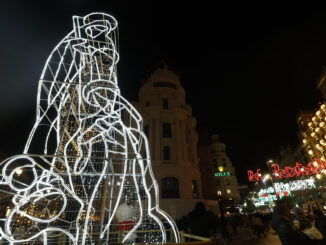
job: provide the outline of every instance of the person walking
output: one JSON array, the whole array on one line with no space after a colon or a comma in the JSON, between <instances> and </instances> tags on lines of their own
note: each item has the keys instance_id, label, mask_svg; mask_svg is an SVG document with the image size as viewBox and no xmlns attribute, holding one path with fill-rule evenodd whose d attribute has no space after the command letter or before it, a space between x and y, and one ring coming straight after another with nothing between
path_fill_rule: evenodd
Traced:
<instances>
[{"instance_id":1,"label":"person walking","mask_svg":"<svg viewBox=\"0 0 326 245\"><path fill-rule=\"evenodd\" d=\"M320 209L316 209L315 211L314 209L315 221L315 227L322 233L323 237L323 238L320 242L319 240L319 245L326 245L326 217L322 212Z\"/></svg>"},{"instance_id":2,"label":"person walking","mask_svg":"<svg viewBox=\"0 0 326 245\"><path fill-rule=\"evenodd\" d=\"M205 205L201 202L197 202L193 211L192 211L187 215L188 225L190 229L191 234L209 238L210 237L212 236L215 231L217 226L217 222L215 217L213 213L206 210L206 209Z\"/></svg>"},{"instance_id":3,"label":"person walking","mask_svg":"<svg viewBox=\"0 0 326 245\"><path fill-rule=\"evenodd\" d=\"M280 205L278 210L279 218L277 225L277 231L280 239L282 243L282 245L310 245L315 244L312 241L301 232L297 229L294 228L292 223L291 220L291 213L289 207L286 206L288 205Z\"/></svg>"}]
</instances>

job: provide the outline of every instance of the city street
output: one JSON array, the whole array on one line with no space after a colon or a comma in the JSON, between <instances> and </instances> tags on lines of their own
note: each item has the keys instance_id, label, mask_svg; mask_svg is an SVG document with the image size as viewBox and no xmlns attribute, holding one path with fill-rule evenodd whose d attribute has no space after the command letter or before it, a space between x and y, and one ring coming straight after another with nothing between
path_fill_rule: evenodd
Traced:
<instances>
[{"instance_id":1,"label":"city street","mask_svg":"<svg viewBox=\"0 0 326 245\"><path fill-rule=\"evenodd\" d=\"M278 235L274 235L272 234L273 232L271 229L267 234L267 236L266 237L262 237L259 239L254 238L254 239L248 241L244 241L239 233L235 234L232 234L232 242L228 242L227 245L249 245L281 245L281 241L279 239Z\"/></svg>"}]
</instances>

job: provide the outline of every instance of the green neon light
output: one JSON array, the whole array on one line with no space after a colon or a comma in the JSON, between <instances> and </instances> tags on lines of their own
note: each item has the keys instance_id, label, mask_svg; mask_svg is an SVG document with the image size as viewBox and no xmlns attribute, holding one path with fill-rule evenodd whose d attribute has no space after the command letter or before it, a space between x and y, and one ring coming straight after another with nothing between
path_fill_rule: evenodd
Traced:
<instances>
[{"instance_id":1,"label":"green neon light","mask_svg":"<svg viewBox=\"0 0 326 245\"><path fill-rule=\"evenodd\" d=\"M218 172L220 173L215 173L216 178L217 177L224 176L231 176L230 172Z\"/></svg>"}]
</instances>

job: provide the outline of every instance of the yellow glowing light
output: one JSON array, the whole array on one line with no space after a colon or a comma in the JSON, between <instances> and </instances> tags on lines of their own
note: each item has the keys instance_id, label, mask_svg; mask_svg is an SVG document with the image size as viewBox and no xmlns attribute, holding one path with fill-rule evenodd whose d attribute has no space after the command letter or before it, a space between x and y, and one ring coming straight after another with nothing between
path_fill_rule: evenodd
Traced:
<instances>
[{"instance_id":1,"label":"yellow glowing light","mask_svg":"<svg viewBox=\"0 0 326 245\"><path fill-rule=\"evenodd\" d=\"M11 210L11 209L7 207L6 214L6 218L8 216Z\"/></svg>"},{"instance_id":2,"label":"yellow glowing light","mask_svg":"<svg viewBox=\"0 0 326 245\"><path fill-rule=\"evenodd\" d=\"M312 121L315 121L316 119L315 115L313 118L312 116Z\"/></svg>"},{"instance_id":3,"label":"yellow glowing light","mask_svg":"<svg viewBox=\"0 0 326 245\"><path fill-rule=\"evenodd\" d=\"M303 139L303 144L306 144L307 142L307 140L305 139Z\"/></svg>"},{"instance_id":4,"label":"yellow glowing light","mask_svg":"<svg viewBox=\"0 0 326 245\"><path fill-rule=\"evenodd\" d=\"M22 168L21 170L20 168L16 170L16 174L19 176L20 176L22 172Z\"/></svg>"},{"instance_id":5,"label":"yellow glowing light","mask_svg":"<svg viewBox=\"0 0 326 245\"><path fill-rule=\"evenodd\" d=\"M313 164L316 168L318 165L319 164L315 161L314 160Z\"/></svg>"},{"instance_id":6,"label":"yellow glowing light","mask_svg":"<svg viewBox=\"0 0 326 245\"><path fill-rule=\"evenodd\" d=\"M318 125L321 127L324 127L325 123L326 122L322 122Z\"/></svg>"},{"instance_id":7,"label":"yellow glowing light","mask_svg":"<svg viewBox=\"0 0 326 245\"><path fill-rule=\"evenodd\" d=\"M324 108L326 107L324 103L322 106L321 104L321 109L326 109Z\"/></svg>"},{"instance_id":8,"label":"yellow glowing light","mask_svg":"<svg viewBox=\"0 0 326 245\"><path fill-rule=\"evenodd\" d=\"M316 133L317 131L317 134L320 130L320 128L318 126L315 130Z\"/></svg>"},{"instance_id":9,"label":"yellow glowing light","mask_svg":"<svg viewBox=\"0 0 326 245\"><path fill-rule=\"evenodd\" d=\"M318 174L316 175L317 179L321 179L322 175L321 177L321 174Z\"/></svg>"},{"instance_id":10,"label":"yellow glowing light","mask_svg":"<svg viewBox=\"0 0 326 245\"><path fill-rule=\"evenodd\" d=\"M313 137L316 135L315 132L312 132L311 135Z\"/></svg>"},{"instance_id":11,"label":"yellow glowing light","mask_svg":"<svg viewBox=\"0 0 326 245\"><path fill-rule=\"evenodd\" d=\"M313 152L314 151L310 150L307 152L311 155L313 155Z\"/></svg>"},{"instance_id":12,"label":"yellow glowing light","mask_svg":"<svg viewBox=\"0 0 326 245\"><path fill-rule=\"evenodd\" d=\"M308 124L309 127L312 127L312 123L310 121Z\"/></svg>"},{"instance_id":13,"label":"yellow glowing light","mask_svg":"<svg viewBox=\"0 0 326 245\"><path fill-rule=\"evenodd\" d=\"M221 172L223 172L223 167L221 165L219 168L218 166L218 170Z\"/></svg>"},{"instance_id":14,"label":"yellow glowing light","mask_svg":"<svg viewBox=\"0 0 326 245\"><path fill-rule=\"evenodd\" d=\"M317 117L318 116L320 115L320 111L318 110L316 113Z\"/></svg>"}]
</instances>

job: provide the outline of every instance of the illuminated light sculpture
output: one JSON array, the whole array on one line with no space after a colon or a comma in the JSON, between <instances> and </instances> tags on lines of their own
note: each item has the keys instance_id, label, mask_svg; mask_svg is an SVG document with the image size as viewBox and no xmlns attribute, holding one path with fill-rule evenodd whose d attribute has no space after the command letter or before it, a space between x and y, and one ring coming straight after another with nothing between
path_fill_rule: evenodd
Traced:
<instances>
[{"instance_id":1,"label":"illuminated light sculpture","mask_svg":"<svg viewBox=\"0 0 326 245\"><path fill-rule=\"evenodd\" d=\"M179 242L179 233L173 220L159 208L158 186L152 171L148 142L143 130L142 117L132 105L121 96L117 81L116 65L119 57L116 48L117 32L117 22L113 17L102 13L93 13L83 17L73 16L73 30L61 40L48 57L40 79L38 88L36 121L25 146L23 154L11 157L1 163L2 173L1 186L11 189L13 207L8 213L6 218L0 221L4 223L0 228L0 239L11 244L47 244L57 242L73 244L105 244L117 242L140 243L167 243L167 232L170 232L170 241ZM124 227L126 222L117 217L117 211L129 207L133 216L128 218L128 228ZM114 232L117 226L123 228L122 241Z\"/></svg>"}]
</instances>

